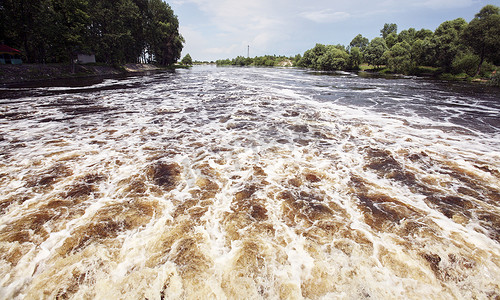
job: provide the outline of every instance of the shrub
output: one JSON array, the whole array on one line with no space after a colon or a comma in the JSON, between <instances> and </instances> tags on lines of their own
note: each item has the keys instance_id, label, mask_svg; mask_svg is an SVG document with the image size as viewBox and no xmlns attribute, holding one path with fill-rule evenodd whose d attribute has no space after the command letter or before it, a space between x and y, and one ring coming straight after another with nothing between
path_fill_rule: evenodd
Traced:
<instances>
[{"instance_id":1,"label":"shrub","mask_svg":"<svg viewBox=\"0 0 500 300\"><path fill-rule=\"evenodd\" d=\"M477 70L477 68L480 62L480 58L478 56L471 53L466 53L464 54L458 55L453 61L452 66L452 70L454 74L458 74L464 72L468 75L470 76L474 76Z\"/></svg>"},{"instance_id":2,"label":"shrub","mask_svg":"<svg viewBox=\"0 0 500 300\"><path fill-rule=\"evenodd\" d=\"M496 86L500 87L500 73L498 68L497 70L493 72L493 74L490 79L489 82L490 85Z\"/></svg>"}]
</instances>

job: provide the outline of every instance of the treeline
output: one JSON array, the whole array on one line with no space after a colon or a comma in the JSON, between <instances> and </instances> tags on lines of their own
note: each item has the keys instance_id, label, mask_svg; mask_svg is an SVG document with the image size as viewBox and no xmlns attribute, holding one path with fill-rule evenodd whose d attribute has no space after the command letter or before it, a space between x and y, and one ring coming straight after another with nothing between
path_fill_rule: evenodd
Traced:
<instances>
[{"instance_id":1,"label":"treeline","mask_svg":"<svg viewBox=\"0 0 500 300\"><path fill-rule=\"evenodd\" d=\"M487 5L481 9L470 23L461 18L444 22L433 32L427 29L416 30L412 28L397 33L397 24L385 24L381 31L381 37L376 37L370 41L360 34L355 37L347 47L340 45L327 45L317 44L314 48L307 50L297 64L298 66L328 71L335 70L358 70L361 64L366 63L377 68L385 67L388 71L403 74L417 74L423 70L420 66L433 67L441 73L460 74L467 76L489 75L495 69L495 65L500 65L500 8L492 5Z\"/></svg>"},{"instance_id":2,"label":"treeline","mask_svg":"<svg viewBox=\"0 0 500 300\"><path fill-rule=\"evenodd\" d=\"M288 57L285 56L268 55L264 56L258 56L253 58L247 57L239 56L233 59L216 60L216 64L219 66L225 66L229 65L236 66L265 66L269 67L286 66L295 66L298 61L299 61L301 57L300 55Z\"/></svg>"},{"instance_id":3,"label":"treeline","mask_svg":"<svg viewBox=\"0 0 500 300\"><path fill-rule=\"evenodd\" d=\"M97 61L109 64L151 62L163 65L169 65L175 63L180 57L184 41L178 30L179 24L177 17L169 5L161 0L1 0L0 5L0 41L22 51L27 63L57 63L73 61L76 53L95 54Z\"/></svg>"}]
</instances>

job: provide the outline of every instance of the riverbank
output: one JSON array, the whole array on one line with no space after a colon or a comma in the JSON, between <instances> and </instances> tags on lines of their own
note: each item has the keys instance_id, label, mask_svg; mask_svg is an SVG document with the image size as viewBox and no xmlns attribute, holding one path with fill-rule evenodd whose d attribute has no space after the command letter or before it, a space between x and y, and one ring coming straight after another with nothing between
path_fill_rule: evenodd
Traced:
<instances>
[{"instance_id":1,"label":"riverbank","mask_svg":"<svg viewBox=\"0 0 500 300\"><path fill-rule=\"evenodd\" d=\"M360 67L360 71L372 74L389 75L409 75L421 77L425 77L448 81L458 81L476 83L485 84L493 86L500 86L500 77L497 71L493 70L489 76L471 76L465 73L455 74L447 73L443 72L440 68L434 67L419 66L409 74L400 74L391 72L387 67L383 66L377 68L363 63Z\"/></svg>"},{"instance_id":2,"label":"riverbank","mask_svg":"<svg viewBox=\"0 0 500 300\"><path fill-rule=\"evenodd\" d=\"M21 83L35 81L54 79L75 78L84 77L117 75L129 73L136 73L163 70L164 69L169 69L150 64L127 64L120 66L114 66L94 64L84 65L74 65L74 70L71 65L65 64L24 64L20 65L0 65L0 84L4 84Z\"/></svg>"}]
</instances>

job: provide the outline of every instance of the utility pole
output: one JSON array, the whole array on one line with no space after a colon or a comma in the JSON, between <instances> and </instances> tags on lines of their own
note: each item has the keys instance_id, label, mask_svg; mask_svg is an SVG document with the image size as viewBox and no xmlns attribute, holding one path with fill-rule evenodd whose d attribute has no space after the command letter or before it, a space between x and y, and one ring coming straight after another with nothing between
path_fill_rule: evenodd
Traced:
<instances>
[{"instance_id":1,"label":"utility pole","mask_svg":"<svg viewBox=\"0 0 500 300\"><path fill-rule=\"evenodd\" d=\"M248 44L247 53L247 58L249 58L249 51L250 47Z\"/></svg>"}]
</instances>

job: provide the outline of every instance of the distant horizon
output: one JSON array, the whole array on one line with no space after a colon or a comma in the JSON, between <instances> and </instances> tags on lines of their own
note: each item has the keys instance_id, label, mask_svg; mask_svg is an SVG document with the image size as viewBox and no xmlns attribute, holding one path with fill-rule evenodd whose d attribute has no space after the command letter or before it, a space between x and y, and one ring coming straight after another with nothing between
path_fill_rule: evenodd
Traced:
<instances>
[{"instance_id":1,"label":"distant horizon","mask_svg":"<svg viewBox=\"0 0 500 300\"><path fill-rule=\"evenodd\" d=\"M242 1L218 0L174 0L169 3L180 21L180 32L186 40L182 53L182 57L189 53L194 61L213 61L247 55L248 46L250 46L250 57L267 55L292 56L303 53L318 43L348 45L356 35L361 34L370 40L378 36L385 23L395 23L398 27L398 32L409 28L434 30L445 21L462 18L470 22L483 6L490 4L500 6L500 1L462 0L431 0L403 1L387 0L377 3L365 0L354 0L347 3L343 1L311 0L305 5L299 5L299 1L269 0Z\"/></svg>"}]
</instances>

